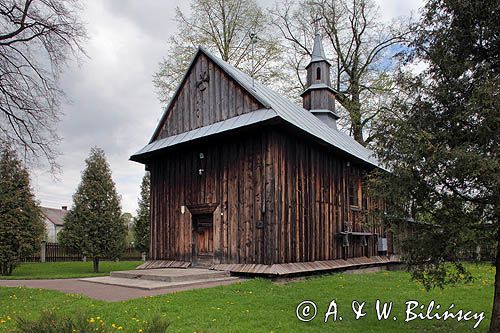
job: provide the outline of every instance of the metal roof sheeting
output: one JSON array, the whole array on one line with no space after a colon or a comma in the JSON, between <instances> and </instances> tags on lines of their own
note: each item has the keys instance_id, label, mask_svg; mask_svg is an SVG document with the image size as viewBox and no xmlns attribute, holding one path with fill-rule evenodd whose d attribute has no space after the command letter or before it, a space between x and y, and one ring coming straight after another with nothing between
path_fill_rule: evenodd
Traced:
<instances>
[{"instance_id":1,"label":"metal roof sheeting","mask_svg":"<svg viewBox=\"0 0 500 333\"><path fill-rule=\"evenodd\" d=\"M311 59L310 63L316 62L325 61L329 63L327 59L326 58L322 42L321 37L318 33L316 33L314 41L313 50L311 55Z\"/></svg>"},{"instance_id":2,"label":"metal roof sheeting","mask_svg":"<svg viewBox=\"0 0 500 333\"><path fill-rule=\"evenodd\" d=\"M192 141L204 137L225 132L231 130L248 126L252 124L260 123L267 120L278 117L277 113L271 109L262 109L247 113L231 118L206 126L198 128L193 130L168 137L155 141L147 145L133 155L130 159L138 161L141 155L144 155L155 151L182 143Z\"/></svg>"},{"instance_id":3,"label":"metal roof sheeting","mask_svg":"<svg viewBox=\"0 0 500 333\"><path fill-rule=\"evenodd\" d=\"M273 111L274 115L282 119L292 125L304 131L320 140L341 150L352 156L372 165L384 169L380 162L375 158L370 150L360 144L348 135L337 130L331 128L320 120L310 112L290 100L251 78L251 77L215 56L205 49L200 47L197 54L202 53L208 57L253 96L266 107L273 110L260 110L228 119L222 122L207 126L207 134L214 130L211 126L223 126L219 123L226 123L221 129L217 129L217 133L244 126L269 119ZM136 156L159 149L202 137L198 129L152 142L131 157L134 161ZM236 122L232 125L228 126L232 121ZM258 111L262 112L256 116ZM248 120L248 124L243 123ZM197 59L196 55L193 60ZM196 133L188 134L195 131Z\"/></svg>"}]
</instances>

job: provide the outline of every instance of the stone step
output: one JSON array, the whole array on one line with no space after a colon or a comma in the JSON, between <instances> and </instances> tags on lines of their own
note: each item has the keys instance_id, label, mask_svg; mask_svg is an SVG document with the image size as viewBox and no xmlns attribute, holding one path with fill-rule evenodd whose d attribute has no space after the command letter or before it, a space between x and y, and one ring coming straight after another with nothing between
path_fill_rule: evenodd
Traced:
<instances>
[{"instance_id":1,"label":"stone step","mask_svg":"<svg viewBox=\"0 0 500 333\"><path fill-rule=\"evenodd\" d=\"M82 278L78 280L82 281L117 286L146 290L171 289L179 289L187 287L191 288L204 287L208 287L219 284L236 282L240 278L234 277L212 278L208 279L192 280L180 282L171 282L137 279L123 278L107 276L103 277Z\"/></svg>"},{"instance_id":2,"label":"stone step","mask_svg":"<svg viewBox=\"0 0 500 333\"><path fill-rule=\"evenodd\" d=\"M208 270L209 269L199 269L193 268L181 269L168 268L164 269L137 270L123 271L119 271L111 272L110 277L137 280L137 279L144 280L164 282L181 282L205 280L226 278L230 276L228 272Z\"/></svg>"}]
</instances>

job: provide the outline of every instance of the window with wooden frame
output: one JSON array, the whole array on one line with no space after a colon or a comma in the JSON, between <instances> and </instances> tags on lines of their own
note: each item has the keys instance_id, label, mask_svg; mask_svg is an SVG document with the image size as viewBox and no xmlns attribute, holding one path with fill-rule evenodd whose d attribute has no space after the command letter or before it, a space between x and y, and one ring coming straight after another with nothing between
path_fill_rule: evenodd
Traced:
<instances>
[{"instance_id":1,"label":"window with wooden frame","mask_svg":"<svg viewBox=\"0 0 500 333\"><path fill-rule=\"evenodd\" d=\"M349 205L358 208L360 207L361 195L361 178L359 174L355 173L354 173L350 175L349 180Z\"/></svg>"}]
</instances>

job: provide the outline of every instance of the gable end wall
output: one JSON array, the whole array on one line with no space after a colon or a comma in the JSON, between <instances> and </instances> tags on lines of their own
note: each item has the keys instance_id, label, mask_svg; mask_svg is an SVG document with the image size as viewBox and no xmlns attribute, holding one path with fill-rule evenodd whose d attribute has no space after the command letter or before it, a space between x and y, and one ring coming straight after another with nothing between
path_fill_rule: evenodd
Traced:
<instances>
[{"instance_id":1,"label":"gable end wall","mask_svg":"<svg viewBox=\"0 0 500 333\"><path fill-rule=\"evenodd\" d=\"M177 94L170 105L164 123L160 125L159 134L153 139L156 140L189 131L246 113L264 108L256 99L243 89L204 54L200 53L196 59Z\"/></svg>"}]
</instances>

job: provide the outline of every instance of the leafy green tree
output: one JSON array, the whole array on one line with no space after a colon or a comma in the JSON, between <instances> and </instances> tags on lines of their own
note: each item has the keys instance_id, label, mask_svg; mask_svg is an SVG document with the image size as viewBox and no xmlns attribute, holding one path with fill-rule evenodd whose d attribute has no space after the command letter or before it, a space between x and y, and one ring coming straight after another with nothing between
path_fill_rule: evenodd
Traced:
<instances>
[{"instance_id":1,"label":"leafy green tree","mask_svg":"<svg viewBox=\"0 0 500 333\"><path fill-rule=\"evenodd\" d=\"M470 0L431 0L426 4L419 26L415 28L413 47L408 59L414 62L422 61L428 68L418 75L403 75L401 81L406 95L396 102L392 111L385 113L378 128L378 156L392 170L375 183L379 193L392 203L390 215L409 216L428 222L431 226L417 232L402 244L404 257L414 278L420 280L429 288L472 278L460 261L460 253L476 249L477 244L488 243L496 246L496 270L494 300L490 332L500 332L500 230L499 226L500 188L500 135L500 112L498 103L500 80L500 26L498 22L500 8L497 0L474 1Z\"/></svg>"},{"instance_id":2,"label":"leafy green tree","mask_svg":"<svg viewBox=\"0 0 500 333\"><path fill-rule=\"evenodd\" d=\"M340 125L349 129L350 135L363 146L377 138L371 130L378 116L385 110L395 91L394 73L400 67L399 58L394 57L406 42L409 33L408 18L387 22L382 21L379 8L374 0L307 0L289 1L285 0L278 3L272 12L273 22L280 32L288 51L282 56L287 68L293 69L295 77L286 83L295 96L299 96L304 90L306 81L304 67L309 63L313 46L313 37L317 31L322 35L326 52L332 56L332 84L339 109L345 116L340 119Z\"/></svg>"},{"instance_id":3,"label":"leafy green tree","mask_svg":"<svg viewBox=\"0 0 500 333\"><path fill-rule=\"evenodd\" d=\"M85 256L92 258L94 272L98 272L100 258L118 258L124 248L125 242L126 228L121 217L120 200L115 188L115 184L112 179L111 171L105 157L104 150L97 148L92 148L89 156L86 160L86 167L82 174L82 179L73 197L73 208L67 215L65 219L65 226L59 235L62 244Z\"/></svg>"},{"instance_id":4,"label":"leafy green tree","mask_svg":"<svg viewBox=\"0 0 500 333\"><path fill-rule=\"evenodd\" d=\"M134 220L134 230L135 244L136 248L142 252L149 253L150 229L150 173L147 171L143 178L141 185L141 190L140 197L138 203L137 215Z\"/></svg>"},{"instance_id":5,"label":"leafy green tree","mask_svg":"<svg viewBox=\"0 0 500 333\"><path fill-rule=\"evenodd\" d=\"M128 246L130 244L134 241L133 226L134 222L134 218L131 213L125 212L123 212L121 217L124 225L126 227L127 233L125 238L125 242Z\"/></svg>"},{"instance_id":6,"label":"leafy green tree","mask_svg":"<svg viewBox=\"0 0 500 333\"><path fill-rule=\"evenodd\" d=\"M0 275L10 275L14 267L22 258L36 253L40 248L41 243L45 234L45 227L43 221L41 209L35 199L30 187L29 173L23 166L16 154L11 148L4 146L1 151L0 160Z\"/></svg>"},{"instance_id":7,"label":"leafy green tree","mask_svg":"<svg viewBox=\"0 0 500 333\"><path fill-rule=\"evenodd\" d=\"M222 59L265 83L276 83L280 81L282 72L281 51L277 38L273 34L270 28L270 17L255 0L191 0L190 13L184 13L177 7L176 12L177 33L168 39L169 48L166 56L159 66L159 70L155 75L153 81L159 97L162 102L168 102L187 69L193 54L198 46L204 46ZM250 33L254 33L257 39L250 38Z\"/></svg>"}]
</instances>

